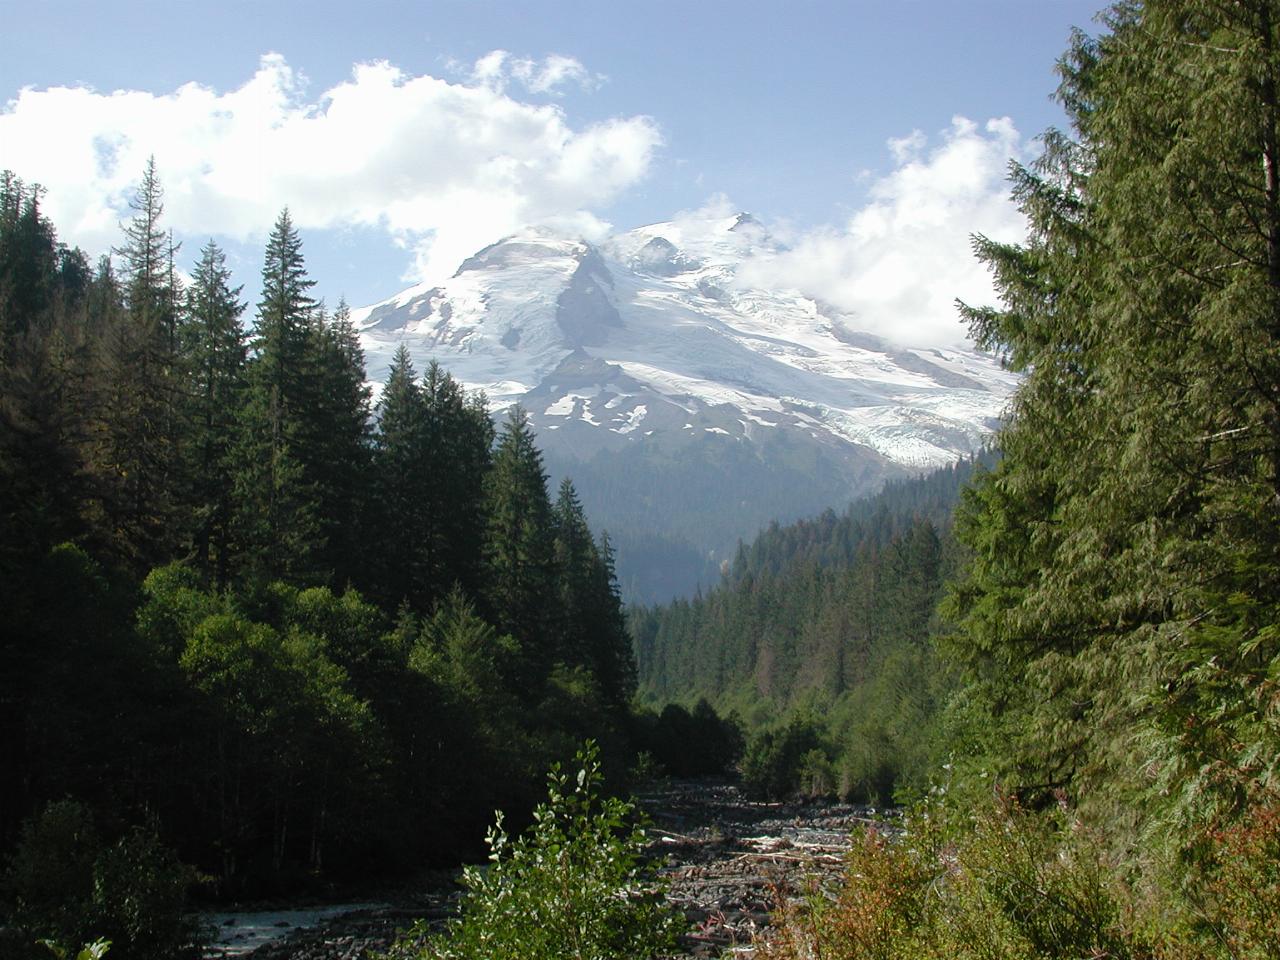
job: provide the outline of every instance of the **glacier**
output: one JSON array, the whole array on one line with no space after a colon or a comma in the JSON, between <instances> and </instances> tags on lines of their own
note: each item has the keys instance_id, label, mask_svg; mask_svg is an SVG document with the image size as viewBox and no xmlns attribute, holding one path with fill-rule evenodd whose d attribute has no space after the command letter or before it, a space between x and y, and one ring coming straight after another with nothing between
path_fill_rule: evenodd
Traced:
<instances>
[{"instance_id":1,"label":"glacier","mask_svg":"<svg viewBox=\"0 0 1280 960\"><path fill-rule=\"evenodd\" d=\"M765 523L841 506L891 478L947 464L982 447L1001 417L1018 378L993 358L962 342L932 349L908 348L858 330L857 320L796 289L760 289L740 279L753 259L775 256L783 247L749 214L654 223L592 243L545 228L528 228L479 250L441 284L416 286L353 313L376 391L398 346L405 343L420 371L433 358L469 389L484 391L495 413L517 402L528 411L552 475L571 474L594 521L615 536L621 582L635 599L665 599L713 576L716 563ZM671 550L699 572L681 578L647 566L673 563ZM644 561L632 545L638 539L667 544ZM665 482L672 475L688 478L682 489Z\"/></svg>"}]
</instances>

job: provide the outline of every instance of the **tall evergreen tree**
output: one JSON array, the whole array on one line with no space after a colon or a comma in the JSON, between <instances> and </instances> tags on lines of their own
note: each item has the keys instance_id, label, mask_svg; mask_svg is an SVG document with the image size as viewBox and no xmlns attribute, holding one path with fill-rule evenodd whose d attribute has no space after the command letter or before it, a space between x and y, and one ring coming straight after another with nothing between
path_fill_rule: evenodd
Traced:
<instances>
[{"instance_id":1,"label":"tall evergreen tree","mask_svg":"<svg viewBox=\"0 0 1280 960\"><path fill-rule=\"evenodd\" d=\"M242 286L233 287L223 252L211 239L201 251L201 257L194 270L187 306L179 331L185 378L184 413L186 497L190 511L191 548L197 567L219 587L226 586L231 572L233 463L232 454L238 427L238 412L244 398L247 354L246 338L239 319L245 307L240 298Z\"/></svg>"},{"instance_id":2,"label":"tall evergreen tree","mask_svg":"<svg viewBox=\"0 0 1280 960\"><path fill-rule=\"evenodd\" d=\"M1272 624L1280 610L1280 310L1280 52L1276 0L1155 0L1115 5L1106 18L1109 33L1096 40L1079 35L1063 64L1059 95L1074 124L1075 140L1053 132L1036 167L1014 170L1015 195L1032 225L1028 243L1009 247L978 238L978 253L992 266L1005 308L968 311L975 334L1026 374L1000 439L1006 460L971 496L961 528L974 556L952 605L961 625L955 649L969 668L968 717L958 744L1025 792L1062 787L1096 815L1178 839L1190 820L1237 813L1261 792L1280 789L1280 742L1268 717L1280 648Z\"/></svg>"},{"instance_id":3,"label":"tall evergreen tree","mask_svg":"<svg viewBox=\"0 0 1280 960\"><path fill-rule=\"evenodd\" d=\"M485 600L500 631L511 634L519 645L524 668L532 679L546 678L555 660L558 631L556 604L557 590L554 532L551 507L546 490L547 478L526 412L517 405L510 412L499 439L488 484L488 522L485 543Z\"/></svg>"},{"instance_id":4,"label":"tall evergreen tree","mask_svg":"<svg viewBox=\"0 0 1280 960\"><path fill-rule=\"evenodd\" d=\"M483 547L486 525L485 483L490 466L494 429L482 395L468 398L460 384L433 360L421 379L425 421L425 456L430 469L431 483L424 485L427 527L422 534L429 590L433 598L443 597L456 583L470 596L480 595L482 579Z\"/></svg>"},{"instance_id":5,"label":"tall evergreen tree","mask_svg":"<svg viewBox=\"0 0 1280 960\"><path fill-rule=\"evenodd\" d=\"M636 678L635 662L615 575L612 549L606 534L598 547L592 538L585 514L571 480L565 477L561 483L554 509L556 568L560 584L559 600L561 635L557 658L570 666L583 666L590 670L609 704L620 707L626 704L635 692Z\"/></svg>"},{"instance_id":6,"label":"tall evergreen tree","mask_svg":"<svg viewBox=\"0 0 1280 960\"><path fill-rule=\"evenodd\" d=\"M561 635L556 654L558 660L571 665L594 666L592 654L593 632L598 625L593 620L598 557L582 506L571 480L566 477L561 482L553 511L556 567L559 578L559 598L561 610Z\"/></svg>"},{"instance_id":7,"label":"tall evergreen tree","mask_svg":"<svg viewBox=\"0 0 1280 960\"><path fill-rule=\"evenodd\" d=\"M378 547L367 542L362 505L370 484L370 392L367 386L363 353L345 301L341 301L330 319L322 308L314 312L308 341L311 379L307 385L310 401L299 412L304 441L299 451L314 489L322 548L316 562L337 587L369 585L367 556Z\"/></svg>"},{"instance_id":8,"label":"tall evergreen tree","mask_svg":"<svg viewBox=\"0 0 1280 960\"><path fill-rule=\"evenodd\" d=\"M112 526L118 531L116 549L139 570L161 561L174 546L174 489L178 466L176 313L169 244L159 222L163 213L163 195L153 158L149 159L136 194L129 203L134 216L124 225L125 244L116 251L123 263L125 308L112 328L104 331L104 425L98 461L115 482L107 510Z\"/></svg>"},{"instance_id":9,"label":"tall evergreen tree","mask_svg":"<svg viewBox=\"0 0 1280 960\"><path fill-rule=\"evenodd\" d=\"M27 329L35 319L47 313L54 299L56 287L57 245L53 227L40 212L41 188L27 185L9 170L0 174L0 362L4 359L13 341Z\"/></svg>"},{"instance_id":10,"label":"tall evergreen tree","mask_svg":"<svg viewBox=\"0 0 1280 960\"><path fill-rule=\"evenodd\" d=\"M429 598L422 589L427 577L423 561L422 541L427 507L421 492L428 474L425 435L425 413L419 385L407 348L402 343L397 350L378 402L378 429L374 441L374 455L378 551L377 562L378 574L373 593L392 605L409 604L411 608L426 611Z\"/></svg>"},{"instance_id":11,"label":"tall evergreen tree","mask_svg":"<svg viewBox=\"0 0 1280 960\"><path fill-rule=\"evenodd\" d=\"M255 356L255 379L263 389L274 393L281 407L291 416L300 415L299 409L309 398L303 385L307 372L307 353L312 330L310 320L316 305L309 292L315 283L307 276L301 241L286 206L277 218L267 242L262 273L262 295L257 307L257 321L253 345Z\"/></svg>"},{"instance_id":12,"label":"tall evergreen tree","mask_svg":"<svg viewBox=\"0 0 1280 960\"><path fill-rule=\"evenodd\" d=\"M592 666L607 702L623 710L635 695L638 683L638 672L631 634L627 623L616 573L613 547L606 532L601 534L593 567L591 654Z\"/></svg>"},{"instance_id":13,"label":"tall evergreen tree","mask_svg":"<svg viewBox=\"0 0 1280 960\"><path fill-rule=\"evenodd\" d=\"M316 305L307 292L314 284L307 276L299 237L286 208L279 216L268 239L262 273L263 291L258 307L252 359L248 369L248 388L234 455L237 547L244 555L245 574L257 583L283 578L301 583L323 577L320 555L324 545L313 478L307 473L305 414L308 401L314 399L309 387L311 314Z\"/></svg>"}]
</instances>

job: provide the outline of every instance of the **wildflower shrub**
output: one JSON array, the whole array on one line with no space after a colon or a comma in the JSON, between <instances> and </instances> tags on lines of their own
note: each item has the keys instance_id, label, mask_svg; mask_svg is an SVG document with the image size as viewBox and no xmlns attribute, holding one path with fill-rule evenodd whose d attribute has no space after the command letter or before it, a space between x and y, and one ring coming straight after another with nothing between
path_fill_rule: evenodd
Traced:
<instances>
[{"instance_id":1,"label":"wildflower shrub","mask_svg":"<svg viewBox=\"0 0 1280 960\"><path fill-rule=\"evenodd\" d=\"M681 921L663 902L659 890L645 864L643 831L632 802L601 796L599 749L590 741L576 757L577 773L571 777L554 764L548 778L548 799L535 810L530 831L514 840L505 832L501 812L488 835L489 865L465 869L462 914L441 934L427 935L421 924L407 935L392 955L420 960L644 960L672 947Z\"/></svg>"}]
</instances>

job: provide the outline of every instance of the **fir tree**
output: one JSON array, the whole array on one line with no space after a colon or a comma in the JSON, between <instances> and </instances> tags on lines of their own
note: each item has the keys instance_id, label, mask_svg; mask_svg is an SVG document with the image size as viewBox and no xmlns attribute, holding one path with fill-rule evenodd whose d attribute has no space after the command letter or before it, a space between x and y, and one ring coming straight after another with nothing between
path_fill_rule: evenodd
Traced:
<instances>
[{"instance_id":1,"label":"fir tree","mask_svg":"<svg viewBox=\"0 0 1280 960\"><path fill-rule=\"evenodd\" d=\"M140 570L162 560L174 546L174 495L178 468L176 312L169 245L159 223L163 212L163 194L152 157L130 206L134 215L123 227L126 243L116 251L123 262L125 310L116 316L116 323L104 332L104 420L99 462L115 487L108 502L109 521L117 531L116 548Z\"/></svg>"},{"instance_id":2,"label":"fir tree","mask_svg":"<svg viewBox=\"0 0 1280 960\"><path fill-rule=\"evenodd\" d=\"M426 456L425 413L419 386L407 348L402 343L397 349L378 403L378 430L374 439L374 463L377 497L378 579L373 591L392 605L407 603L414 609L428 610L422 586L426 580L423 558L422 541L427 507L422 494L429 467Z\"/></svg>"},{"instance_id":3,"label":"fir tree","mask_svg":"<svg viewBox=\"0 0 1280 960\"><path fill-rule=\"evenodd\" d=\"M424 452L430 471L431 482L422 489L426 509L423 542L428 591L433 598L441 597L456 584L469 596L478 596L482 588L483 547L486 525L485 487L495 432L482 395L468 397L455 379L432 360L422 378L422 395L425 421Z\"/></svg>"},{"instance_id":4,"label":"fir tree","mask_svg":"<svg viewBox=\"0 0 1280 960\"><path fill-rule=\"evenodd\" d=\"M1280 786L1280 743L1265 716L1279 649L1271 626L1280 607L1280 442L1280 180L1277 173L1280 61L1275 0L1221 4L1192 0L1115 5L1101 39L1078 36L1063 63L1059 95L1074 124L1074 139L1052 132L1037 166L1014 171L1015 194L1032 227L1028 243L1009 247L978 238L977 250L993 269L1005 307L967 312L975 335L1027 374L1000 440L1006 460L970 497L961 530L974 555L951 606L962 625L954 648L969 668L968 721L958 745L1029 795L1063 787L1093 815L1177 840L1191 821L1237 813L1260 790Z\"/></svg>"},{"instance_id":5,"label":"fir tree","mask_svg":"<svg viewBox=\"0 0 1280 960\"><path fill-rule=\"evenodd\" d=\"M298 451L314 491L322 547L316 561L331 582L339 588L368 582L366 557L369 547L362 531L365 519L361 504L369 484L370 430L370 392L365 382L364 356L344 301L330 319L322 308L313 312L308 338L307 402L297 410L302 441Z\"/></svg>"},{"instance_id":6,"label":"fir tree","mask_svg":"<svg viewBox=\"0 0 1280 960\"><path fill-rule=\"evenodd\" d=\"M253 345L254 355L248 369L248 388L234 454L234 494L237 511L235 521L237 549L245 554L244 570L252 581L263 583L282 578L298 582L313 581L323 576L319 558L324 545L314 481L307 473L305 413L312 395L308 389L312 301L307 292L314 283L307 277L299 238L286 209L279 215L267 244L262 274L263 288Z\"/></svg>"},{"instance_id":7,"label":"fir tree","mask_svg":"<svg viewBox=\"0 0 1280 960\"><path fill-rule=\"evenodd\" d=\"M189 486L186 492L191 513L191 546L197 566L221 588L227 584L231 568L231 535L233 470L232 454L245 385L247 349L240 318L245 306L240 300L241 286L232 287L223 252L212 240L207 243L194 270L186 310L179 331L186 380L184 396L186 471Z\"/></svg>"},{"instance_id":8,"label":"fir tree","mask_svg":"<svg viewBox=\"0 0 1280 960\"><path fill-rule=\"evenodd\" d=\"M488 522L485 550L486 601L499 630L512 635L518 643L523 666L532 679L546 678L555 660L557 635L555 546L551 507L546 490L547 479L526 413L516 405L509 414L496 449L488 485Z\"/></svg>"}]
</instances>

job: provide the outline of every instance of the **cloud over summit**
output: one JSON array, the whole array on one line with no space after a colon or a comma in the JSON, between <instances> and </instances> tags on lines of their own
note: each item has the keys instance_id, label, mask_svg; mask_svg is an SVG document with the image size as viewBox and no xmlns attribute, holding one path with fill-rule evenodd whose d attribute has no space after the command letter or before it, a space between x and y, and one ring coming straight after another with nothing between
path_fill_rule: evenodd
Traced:
<instances>
[{"instance_id":1,"label":"cloud over summit","mask_svg":"<svg viewBox=\"0 0 1280 960\"><path fill-rule=\"evenodd\" d=\"M509 93L512 78L529 94L553 94L567 83L589 88L601 80L572 58L514 59L500 50L478 62L468 83L410 74L385 61L357 64L348 80L309 98L305 79L278 54L267 54L247 82L225 93L191 82L166 95L132 90L104 94L81 86L22 90L0 113L0 165L48 188L45 209L65 239L97 252L110 248L146 158L154 153L166 194L166 221L179 233L222 235L242 241L262 236L286 203L300 228L321 229L358 225L383 229L414 254L414 278L445 275L473 250L528 222L563 222L591 232L603 226L593 212L646 176L662 137L655 121L645 116L620 117L576 129L557 105L523 100Z\"/></svg>"},{"instance_id":2,"label":"cloud over summit","mask_svg":"<svg viewBox=\"0 0 1280 960\"><path fill-rule=\"evenodd\" d=\"M842 226L816 229L791 238L787 253L753 262L743 276L744 282L795 287L854 315L858 328L913 346L936 346L959 342L967 336L954 305L955 298L978 304L995 302L995 293L987 270L971 254L970 237L976 232L1001 241L1017 242L1025 236L1025 222L1010 200L1006 176L1009 159L1025 157L1027 149L1009 118L992 119L981 125L958 116L946 130L932 140L919 131L887 142L895 168L871 183L867 203L855 211Z\"/></svg>"}]
</instances>

